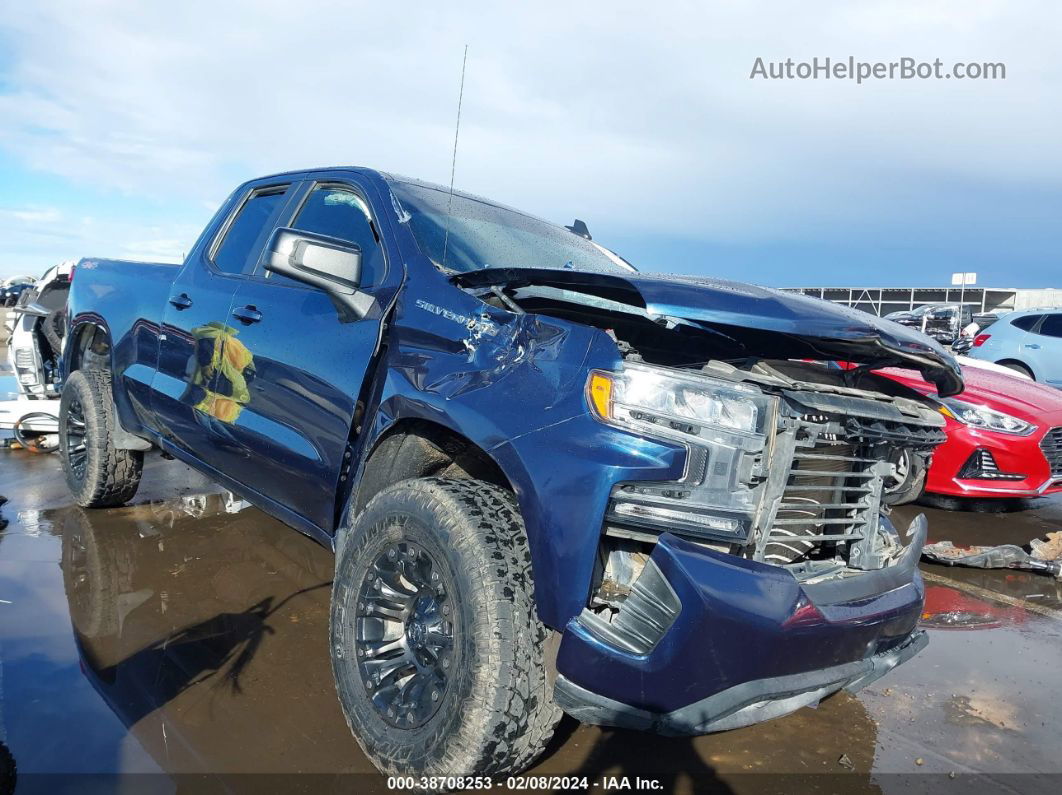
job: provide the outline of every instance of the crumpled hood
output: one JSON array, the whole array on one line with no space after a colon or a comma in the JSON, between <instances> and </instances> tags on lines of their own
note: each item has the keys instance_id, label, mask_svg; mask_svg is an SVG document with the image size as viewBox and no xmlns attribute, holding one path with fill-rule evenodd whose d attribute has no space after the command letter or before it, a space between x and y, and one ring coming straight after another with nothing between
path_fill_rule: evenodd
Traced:
<instances>
[{"instance_id":1,"label":"crumpled hood","mask_svg":"<svg viewBox=\"0 0 1062 795\"><path fill-rule=\"evenodd\" d=\"M549 286L604 298L645 310L649 315L687 320L723 333L743 345L749 354L774 358L842 360L912 367L934 384L942 397L963 391L963 379L958 363L940 344L912 329L860 311L796 293L712 278L525 268L495 268L456 274L453 281L466 286Z\"/></svg>"}]
</instances>

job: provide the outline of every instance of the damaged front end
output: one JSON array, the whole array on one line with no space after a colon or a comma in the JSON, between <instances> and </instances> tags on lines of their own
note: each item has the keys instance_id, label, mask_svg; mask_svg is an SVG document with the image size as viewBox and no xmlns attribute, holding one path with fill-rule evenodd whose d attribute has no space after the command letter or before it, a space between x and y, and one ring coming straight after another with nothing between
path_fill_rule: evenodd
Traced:
<instances>
[{"instance_id":1,"label":"damaged front end","mask_svg":"<svg viewBox=\"0 0 1062 795\"><path fill-rule=\"evenodd\" d=\"M652 544L663 531L750 559L785 566L800 580L879 569L898 559L904 545L881 521L887 487L898 478L899 462L927 464L934 447L944 441L944 417L922 395L867 371L902 361L949 385L958 368L946 353L894 323L889 335L874 335L872 317L860 328L845 311L816 300L807 322L814 335L801 328L790 295L741 285L683 283L683 307L672 294L674 280L562 272L487 270L455 277L490 304L582 322L608 331L623 358L620 371L591 373L587 388L588 403L599 420L641 435L683 444L687 451L685 473L677 480L615 483L605 519L605 536ZM796 359L823 359L827 354L865 365L848 371ZM653 314L653 298L668 300L667 309L685 316ZM745 326L737 326L736 302L746 309ZM605 560L605 576L615 567Z\"/></svg>"},{"instance_id":2,"label":"damaged front end","mask_svg":"<svg viewBox=\"0 0 1062 795\"><path fill-rule=\"evenodd\" d=\"M672 479L619 480L612 485L603 521L598 560L586 608L567 625L558 659L557 700L582 720L678 733L698 733L736 727L791 711L842 688L857 689L914 655L927 641L915 628L924 593L916 565L926 534L921 516L902 538L888 519L887 491L900 462L928 464L933 448L944 441L944 418L925 397L870 371L898 363L919 368L946 393L963 387L956 364L932 342L817 301L805 325L794 315L803 305L763 289L685 283L676 291L672 280L511 270L463 274L454 280L491 305L593 325L613 338L621 365L589 373L586 396L591 412L601 423L643 437L680 445L686 452L682 475ZM854 369L832 368L821 360L852 361Z\"/></svg>"},{"instance_id":3,"label":"damaged front end","mask_svg":"<svg viewBox=\"0 0 1062 795\"><path fill-rule=\"evenodd\" d=\"M891 565L903 551L897 536L880 521L886 484L898 477L895 462L906 456L926 458L943 439L943 416L919 400L844 385L841 371L829 371L821 365L758 361L744 369L714 361L691 373L669 373L641 363L625 363L622 375L592 374L590 392L609 391L608 399L591 398L602 420L681 443L689 450L683 478L672 482L623 482L614 486L606 519L605 535L651 543L662 530L758 561L789 566L798 580L847 575Z\"/></svg>"}]
</instances>

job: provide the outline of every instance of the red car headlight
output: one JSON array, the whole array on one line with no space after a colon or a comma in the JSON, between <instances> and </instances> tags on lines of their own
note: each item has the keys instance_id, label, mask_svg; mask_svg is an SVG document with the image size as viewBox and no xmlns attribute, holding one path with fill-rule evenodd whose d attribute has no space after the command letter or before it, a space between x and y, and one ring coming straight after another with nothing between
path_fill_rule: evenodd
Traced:
<instances>
[{"instance_id":1,"label":"red car headlight","mask_svg":"<svg viewBox=\"0 0 1062 795\"><path fill-rule=\"evenodd\" d=\"M983 406L951 398L945 398L940 401L942 405L939 411L959 422L975 428L1014 435L1025 436L1036 430L1037 426L1033 424L996 410Z\"/></svg>"}]
</instances>

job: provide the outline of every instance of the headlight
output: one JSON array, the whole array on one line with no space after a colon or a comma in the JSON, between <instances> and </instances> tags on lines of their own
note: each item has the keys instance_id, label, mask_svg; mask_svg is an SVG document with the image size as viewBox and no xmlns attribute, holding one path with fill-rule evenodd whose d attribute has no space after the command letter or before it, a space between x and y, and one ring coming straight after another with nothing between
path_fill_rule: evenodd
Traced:
<instances>
[{"instance_id":1,"label":"headlight","mask_svg":"<svg viewBox=\"0 0 1062 795\"><path fill-rule=\"evenodd\" d=\"M611 424L637 428L668 436L683 435L700 435L702 428L757 435L763 432L771 400L755 387L702 376L685 375L679 372L640 364L626 363L621 372L592 371L587 386L588 401L594 413L602 420Z\"/></svg>"},{"instance_id":2,"label":"headlight","mask_svg":"<svg viewBox=\"0 0 1062 795\"><path fill-rule=\"evenodd\" d=\"M1016 435L1027 435L1036 430L1036 425L984 406L974 404L952 398L941 399L943 405L941 412L950 417L969 426L981 429Z\"/></svg>"}]
</instances>

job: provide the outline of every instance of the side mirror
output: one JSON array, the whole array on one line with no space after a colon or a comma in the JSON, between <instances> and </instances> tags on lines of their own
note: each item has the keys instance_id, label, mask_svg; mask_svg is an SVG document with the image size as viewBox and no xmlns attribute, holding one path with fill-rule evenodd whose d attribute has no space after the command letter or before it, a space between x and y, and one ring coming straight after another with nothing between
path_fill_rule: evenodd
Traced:
<instances>
[{"instance_id":1,"label":"side mirror","mask_svg":"<svg viewBox=\"0 0 1062 795\"><path fill-rule=\"evenodd\" d=\"M24 314L36 317L47 317L51 311L37 303L27 303L22 305L17 304L11 308L11 312L15 314Z\"/></svg>"},{"instance_id":2,"label":"side mirror","mask_svg":"<svg viewBox=\"0 0 1062 795\"><path fill-rule=\"evenodd\" d=\"M375 305L375 299L360 291L362 252L357 245L323 235L287 228L279 228L273 233L265 254L265 270L270 271L321 289L330 295L343 320L354 320L367 316Z\"/></svg>"}]
</instances>

